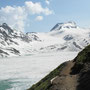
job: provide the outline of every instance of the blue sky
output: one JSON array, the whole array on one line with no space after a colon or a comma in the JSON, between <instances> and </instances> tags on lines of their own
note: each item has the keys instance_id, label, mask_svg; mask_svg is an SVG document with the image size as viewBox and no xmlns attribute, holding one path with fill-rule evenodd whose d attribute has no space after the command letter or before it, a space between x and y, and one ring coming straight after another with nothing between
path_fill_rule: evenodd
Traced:
<instances>
[{"instance_id":1,"label":"blue sky","mask_svg":"<svg viewBox=\"0 0 90 90\"><path fill-rule=\"evenodd\" d=\"M17 30L18 28L17 28L21 23L21 27L19 27L19 29L25 28L24 29L24 31L27 32L46 32L50 31L50 30L55 24L60 22L75 21L79 26L84 27L90 27L90 0L0 0L0 12L1 18L0 16L1 22L7 21L5 22L9 24L10 24L10 25L15 28L16 27ZM43 10L39 11L39 13L37 12L38 10L40 8L36 7L37 11L34 8L34 13L32 10L33 10L31 7L26 8L28 7L25 6L25 2L32 2L32 4L39 3ZM15 14L14 12L18 10L17 7L25 8L26 11L26 9L30 10L26 12L24 11L22 15L19 12L19 14L16 12ZM16 9L11 13L11 11L8 13L6 13L7 9L7 7L5 6L10 6L10 8L14 7L12 8ZM17 20L15 18L13 19L12 16L16 14L19 15L20 15L20 17L22 17ZM11 14L13 14L10 17L10 19L12 18L12 20L11 20L9 20L9 14ZM47 11L46 13L46 8L48 8L49 12ZM30 6L30 3L26 4ZM16 23L15 27L14 27L14 23ZM5 8L3 11L2 7ZM3 14L7 14L8 15L5 15ZM23 14L24 14L26 15L23 16ZM12 23L8 22L11 21ZM48 1L48 3L45 2ZM45 14L49 13L48 14L48 15ZM21 20L21 22L18 21ZM31 12L30 14L28 13ZM2 15L4 16L3 18ZM25 24L24 26L22 25ZM10 10L12 9L10 9L8 9ZM4 21L3 19L4 18Z\"/></svg>"}]
</instances>

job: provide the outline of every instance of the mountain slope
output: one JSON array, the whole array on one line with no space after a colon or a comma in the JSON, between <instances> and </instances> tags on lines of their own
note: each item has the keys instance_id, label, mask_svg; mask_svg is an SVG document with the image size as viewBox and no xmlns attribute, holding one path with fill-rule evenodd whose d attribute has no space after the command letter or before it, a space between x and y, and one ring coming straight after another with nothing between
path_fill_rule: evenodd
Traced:
<instances>
[{"instance_id":1,"label":"mountain slope","mask_svg":"<svg viewBox=\"0 0 90 90\"><path fill-rule=\"evenodd\" d=\"M58 39L55 40L52 38L55 43L47 46L43 48L42 46L41 51L80 51L81 50L86 46L90 44L90 29L79 28L74 22L68 22L66 23L60 23L60 25L58 24L57 28L55 25L54 28L50 31L52 32L48 32L48 35L53 37ZM48 36L47 37L49 40Z\"/></svg>"},{"instance_id":2,"label":"mountain slope","mask_svg":"<svg viewBox=\"0 0 90 90\"><path fill-rule=\"evenodd\" d=\"M76 58L72 61L69 61L64 63L59 66L48 75L36 84L34 85L29 89L27 90L89 90L90 88L90 84L89 86L90 82L90 45L88 46L78 54Z\"/></svg>"},{"instance_id":3,"label":"mountain slope","mask_svg":"<svg viewBox=\"0 0 90 90\"><path fill-rule=\"evenodd\" d=\"M60 23L54 26L54 27L50 32L44 33L45 32L41 33L30 32L26 33L26 34L20 31L14 30L11 28L5 23L4 22L1 26L0 24L0 57L15 56L19 55L23 55L39 53L55 52L60 51L78 51L76 52L80 51L86 46L90 44L90 29L81 28L77 26L75 22L68 22L64 23Z\"/></svg>"},{"instance_id":4,"label":"mountain slope","mask_svg":"<svg viewBox=\"0 0 90 90\"><path fill-rule=\"evenodd\" d=\"M36 40L34 41L38 40L38 37L34 36L33 37L23 33L23 32L11 29L6 23L2 23L4 24L0 25L0 55L1 57L14 56L21 55L26 51L23 51L23 48L26 48L30 42Z\"/></svg>"}]
</instances>

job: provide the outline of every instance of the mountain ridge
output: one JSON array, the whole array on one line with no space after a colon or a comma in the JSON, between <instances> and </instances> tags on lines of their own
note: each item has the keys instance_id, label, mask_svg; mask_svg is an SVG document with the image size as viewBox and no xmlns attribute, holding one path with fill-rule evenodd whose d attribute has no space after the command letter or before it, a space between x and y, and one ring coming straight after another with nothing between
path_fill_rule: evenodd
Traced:
<instances>
[{"instance_id":1,"label":"mountain ridge","mask_svg":"<svg viewBox=\"0 0 90 90\"><path fill-rule=\"evenodd\" d=\"M56 29L56 28L49 32L45 33L44 32L42 33L30 32L26 33L26 34L20 31L16 30L14 30L5 23L4 22L1 26L0 24L0 48L1 52L0 53L0 57L6 57L17 56L29 54L42 53L52 52L63 51L80 51L86 46L90 44L90 29L86 29L80 28L77 26L75 22L65 22L67 23L62 23L60 24L62 28L58 29ZM18 52L18 53L16 52L17 50ZM58 28L60 27L59 25ZM81 32L82 30L82 34Z\"/></svg>"},{"instance_id":2,"label":"mountain ridge","mask_svg":"<svg viewBox=\"0 0 90 90\"><path fill-rule=\"evenodd\" d=\"M75 22L71 21L63 23L57 23L51 30L51 31L55 30L59 30L65 28L69 29L72 28L78 28Z\"/></svg>"}]
</instances>

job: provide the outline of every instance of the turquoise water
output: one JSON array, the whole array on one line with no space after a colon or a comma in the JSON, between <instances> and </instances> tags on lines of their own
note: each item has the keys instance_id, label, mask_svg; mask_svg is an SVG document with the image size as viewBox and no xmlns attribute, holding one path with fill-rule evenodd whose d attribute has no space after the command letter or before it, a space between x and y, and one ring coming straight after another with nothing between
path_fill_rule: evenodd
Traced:
<instances>
[{"instance_id":1,"label":"turquoise water","mask_svg":"<svg viewBox=\"0 0 90 90\"><path fill-rule=\"evenodd\" d=\"M6 90L12 88L12 84L15 83L10 81L10 80L1 80L0 83L0 90Z\"/></svg>"},{"instance_id":2,"label":"turquoise water","mask_svg":"<svg viewBox=\"0 0 90 90\"><path fill-rule=\"evenodd\" d=\"M10 79L6 80L0 80L0 90L11 90L13 88L13 84L15 84L17 86L18 84L18 86L22 85L23 87L23 82L17 81L16 80L18 79L13 80L15 79ZM15 90L17 90L16 88ZM24 83L25 83L25 82L24 81Z\"/></svg>"}]
</instances>

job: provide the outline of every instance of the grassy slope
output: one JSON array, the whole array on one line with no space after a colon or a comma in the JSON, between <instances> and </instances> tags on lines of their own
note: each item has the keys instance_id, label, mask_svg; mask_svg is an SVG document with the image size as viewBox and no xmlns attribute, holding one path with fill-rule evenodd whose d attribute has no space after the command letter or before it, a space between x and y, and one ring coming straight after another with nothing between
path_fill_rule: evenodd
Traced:
<instances>
[{"instance_id":1,"label":"grassy slope","mask_svg":"<svg viewBox=\"0 0 90 90\"><path fill-rule=\"evenodd\" d=\"M90 61L90 45L88 46L80 52L76 58L76 63L78 64L82 64Z\"/></svg>"},{"instance_id":2,"label":"grassy slope","mask_svg":"<svg viewBox=\"0 0 90 90\"><path fill-rule=\"evenodd\" d=\"M67 63L64 63L59 66L48 75L40 81L34 85L29 89L27 90L48 90L48 89L51 85L50 80L56 76L59 75L60 72L66 64Z\"/></svg>"},{"instance_id":3,"label":"grassy slope","mask_svg":"<svg viewBox=\"0 0 90 90\"><path fill-rule=\"evenodd\" d=\"M82 70L80 69L84 69L83 68L85 64L85 63L90 62L90 45L88 46L79 53L75 59L74 58L75 63L74 67L72 69L72 74L77 74Z\"/></svg>"}]
</instances>

